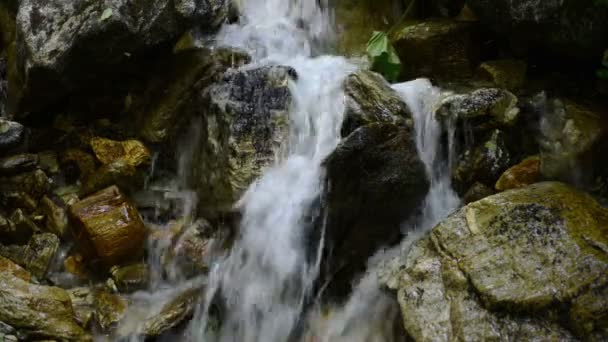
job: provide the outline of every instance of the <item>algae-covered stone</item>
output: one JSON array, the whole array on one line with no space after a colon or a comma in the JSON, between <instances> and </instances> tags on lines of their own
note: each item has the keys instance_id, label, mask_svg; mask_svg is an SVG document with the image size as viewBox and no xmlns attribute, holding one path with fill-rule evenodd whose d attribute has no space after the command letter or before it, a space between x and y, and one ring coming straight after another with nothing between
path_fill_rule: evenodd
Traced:
<instances>
[{"instance_id":1,"label":"algae-covered stone","mask_svg":"<svg viewBox=\"0 0 608 342\"><path fill-rule=\"evenodd\" d=\"M70 207L70 213L72 220L72 227L74 235L78 242L81 251L90 261L99 261L108 267L126 260L132 259L141 255L147 231L136 209L127 199L116 186L112 186L81 200Z\"/></svg>"},{"instance_id":2,"label":"algae-covered stone","mask_svg":"<svg viewBox=\"0 0 608 342\"><path fill-rule=\"evenodd\" d=\"M110 186L115 185L126 191L137 190L143 188L145 175L142 170L139 170L134 166L124 159L118 159L110 163L103 165L99 168L84 181L80 190L79 195L84 196L103 189Z\"/></svg>"},{"instance_id":3,"label":"algae-covered stone","mask_svg":"<svg viewBox=\"0 0 608 342\"><path fill-rule=\"evenodd\" d=\"M518 101L517 97L508 91L503 89L493 88L482 88L467 94L458 94L446 97L441 103L436 111L436 116L441 119L460 121L468 123L476 130L485 130L493 128L510 127L514 125L518 119L520 110L517 106Z\"/></svg>"},{"instance_id":4,"label":"algae-covered stone","mask_svg":"<svg viewBox=\"0 0 608 342\"><path fill-rule=\"evenodd\" d=\"M124 316L127 309L127 302L123 297L103 291L98 291L94 293L94 301L95 311L94 316L102 331L107 331L117 325Z\"/></svg>"},{"instance_id":5,"label":"algae-covered stone","mask_svg":"<svg viewBox=\"0 0 608 342\"><path fill-rule=\"evenodd\" d=\"M332 252L325 256L328 263L326 278L333 280L330 289L334 294L343 295L348 292L354 275L363 270L367 259L381 246L396 242L400 234L399 225L417 210L429 187L424 165L419 158L411 129L388 123L374 123L359 128L349 135L324 162L327 173L327 191L324 195L326 215L325 234L327 250Z\"/></svg>"},{"instance_id":6,"label":"algae-covered stone","mask_svg":"<svg viewBox=\"0 0 608 342\"><path fill-rule=\"evenodd\" d=\"M110 269L111 276L119 291L124 292L129 292L145 288L150 277L150 273L148 265L141 263L132 264L123 266L115 266Z\"/></svg>"},{"instance_id":7,"label":"algae-covered stone","mask_svg":"<svg viewBox=\"0 0 608 342\"><path fill-rule=\"evenodd\" d=\"M492 61L486 61L480 65L477 72L478 76L485 80L492 82L497 87L513 91L522 87L526 79L527 66L526 62L518 60L496 60Z\"/></svg>"},{"instance_id":8,"label":"algae-covered stone","mask_svg":"<svg viewBox=\"0 0 608 342\"><path fill-rule=\"evenodd\" d=\"M0 276L0 320L18 330L23 337L29 340L47 339L65 341L92 341L92 339L75 321L71 300L67 292L57 287L44 286L31 284L8 273L2 272Z\"/></svg>"},{"instance_id":9,"label":"algae-covered stone","mask_svg":"<svg viewBox=\"0 0 608 342\"><path fill-rule=\"evenodd\" d=\"M199 193L199 207L204 217L213 218L220 212L231 211L235 202L253 181L260 175L263 168L273 162L275 155L288 137L288 111L292 99L288 84L296 77L294 69L283 66L266 66L253 69L233 70L226 73L221 80L208 87L202 95L201 108L204 108L203 140L195 156L193 178Z\"/></svg>"},{"instance_id":10,"label":"algae-covered stone","mask_svg":"<svg viewBox=\"0 0 608 342\"><path fill-rule=\"evenodd\" d=\"M396 92L390 86L382 76L374 72L362 70L349 75L344 83L344 88L346 95L346 104L345 117L342 125L341 132L342 137L346 137L353 131L361 126L371 123L376 122L394 123L404 125L408 124L411 125L411 113L408 107Z\"/></svg>"},{"instance_id":11,"label":"algae-covered stone","mask_svg":"<svg viewBox=\"0 0 608 342\"><path fill-rule=\"evenodd\" d=\"M591 174L587 167L589 163L593 163L593 157L589 155L595 145L600 139L605 131L605 124L600 114L592 108L572 101L555 99L546 103L547 110L541 120L540 154L541 162L541 173L547 180L582 181L581 176Z\"/></svg>"},{"instance_id":12,"label":"algae-covered stone","mask_svg":"<svg viewBox=\"0 0 608 342\"><path fill-rule=\"evenodd\" d=\"M16 23L18 33L16 44L20 54L11 77L16 80L9 85L15 90L12 107L15 114L21 117L38 111L69 93L93 88L108 80L119 79L121 73L138 67L138 62L144 62L150 52L165 44L169 44L191 27L215 28L226 18L229 0L202 0L160 0L135 3L123 0L107 2L95 0L76 0L67 2L62 0L39 1L35 0L22 0L19 6Z\"/></svg>"},{"instance_id":13,"label":"algae-covered stone","mask_svg":"<svg viewBox=\"0 0 608 342\"><path fill-rule=\"evenodd\" d=\"M23 141L25 137L25 127L21 124L17 122L7 120L3 118L0 118L0 153L3 153L11 149L18 147Z\"/></svg>"},{"instance_id":14,"label":"algae-covered stone","mask_svg":"<svg viewBox=\"0 0 608 342\"><path fill-rule=\"evenodd\" d=\"M503 172L512 164L512 160L511 153L507 146L504 133L499 130L494 130L482 143L466 151L460 155L452 173L452 178L455 188L460 192L466 191L470 186L476 182L480 182L488 186L493 186Z\"/></svg>"},{"instance_id":15,"label":"algae-covered stone","mask_svg":"<svg viewBox=\"0 0 608 342\"><path fill-rule=\"evenodd\" d=\"M33 154L19 154L8 157L2 158L0 160L0 175L4 176L8 176L17 174L23 172L31 171L35 169L38 165L39 159L37 155Z\"/></svg>"},{"instance_id":16,"label":"algae-covered stone","mask_svg":"<svg viewBox=\"0 0 608 342\"><path fill-rule=\"evenodd\" d=\"M95 137L90 140L91 147L97 158L103 165L108 164L120 159L124 160L131 165L136 167L150 162L150 153L146 146L139 141L135 140L117 141L100 137Z\"/></svg>"},{"instance_id":17,"label":"algae-covered stone","mask_svg":"<svg viewBox=\"0 0 608 342\"><path fill-rule=\"evenodd\" d=\"M475 43L475 26L470 23L444 19L436 19L417 22L406 22L399 25L391 34L391 41L398 54L403 66L403 76L407 79L422 77L431 77L443 80L450 78L465 78L472 75L472 69L478 58Z\"/></svg>"},{"instance_id":18,"label":"algae-covered stone","mask_svg":"<svg viewBox=\"0 0 608 342\"><path fill-rule=\"evenodd\" d=\"M500 177L496 183L495 188L500 191L523 187L537 182L541 180L540 169L540 160L539 156L533 156L523 160L523 161L505 171Z\"/></svg>"},{"instance_id":19,"label":"algae-covered stone","mask_svg":"<svg viewBox=\"0 0 608 342\"><path fill-rule=\"evenodd\" d=\"M174 55L169 63L164 63L159 66L159 72L155 73L144 93L142 102L135 114L139 133L147 142L158 143L165 142L173 138L178 128L195 114L201 112L196 100L199 92L211 83L216 82L227 69L236 68L249 61L249 56L238 50L222 48L212 50L198 49L187 51L183 51Z\"/></svg>"},{"instance_id":20,"label":"algae-covered stone","mask_svg":"<svg viewBox=\"0 0 608 342\"><path fill-rule=\"evenodd\" d=\"M581 307L571 303L602 302L602 290L608 281L605 276L608 269L608 252L601 247L608 243L608 212L589 196L560 183L538 183L525 188L507 191L470 204L452 214L411 247L403 250L402 255L384 267L380 273L384 283L390 288L397 290L406 332L416 340L446 341L451 340L523 340L534 338L544 340L571 340L575 338L585 339L593 334L606 338L605 321L584 315L577 316L578 321L563 321ZM589 305L589 312L602 313L593 307ZM581 328L590 324L592 332Z\"/></svg>"}]
</instances>

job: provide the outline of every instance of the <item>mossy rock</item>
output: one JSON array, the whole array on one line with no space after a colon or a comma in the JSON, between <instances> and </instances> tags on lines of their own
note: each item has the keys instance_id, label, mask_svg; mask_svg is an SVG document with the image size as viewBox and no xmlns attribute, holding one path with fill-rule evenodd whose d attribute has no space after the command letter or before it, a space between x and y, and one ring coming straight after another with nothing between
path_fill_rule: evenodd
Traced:
<instances>
[{"instance_id":1,"label":"mossy rock","mask_svg":"<svg viewBox=\"0 0 608 342\"><path fill-rule=\"evenodd\" d=\"M497 194L467 205L446 218L428 234L383 269L381 278L389 287L397 290L407 333L416 340L493 339L519 340L533 337L545 340L560 339L585 339L595 336L599 341L608 338L605 311L582 303L602 303L607 282L608 260L608 211L600 206L593 198L562 183L545 182Z\"/></svg>"}]
</instances>

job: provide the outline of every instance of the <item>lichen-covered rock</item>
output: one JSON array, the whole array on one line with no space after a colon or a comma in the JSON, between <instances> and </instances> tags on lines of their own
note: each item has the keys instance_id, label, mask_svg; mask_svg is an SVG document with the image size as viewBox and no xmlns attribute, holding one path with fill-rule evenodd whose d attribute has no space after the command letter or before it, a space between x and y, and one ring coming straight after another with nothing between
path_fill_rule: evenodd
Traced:
<instances>
[{"instance_id":1,"label":"lichen-covered rock","mask_svg":"<svg viewBox=\"0 0 608 342\"><path fill-rule=\"evenodd\" d=\"M136 3L125 1L76 0L68 2L60 0L41 1L35 0L21 0L16 20L17 32L17 50L20 54L16 61L19 65L12 71L17 75L11 75L14 102L12 106L14 114L21 116L37 111L71 91L77 91L81 88L89 88L101 79L112 79L130 66L134 66L145 57L139 56L145 51L176 40L184 31L193 26L216 27L227 15L229 0L159 0Z\"/></svg>"},{"instance_id":2,"label":"lichen-covered rock","mask_svg":"<svg viewBox=\"0 0 608 342\"><path fill-rule=\"evenodd\" d=\"M103 165L108 164L120 159L124 160L131 165L136 167L150 162L151 157L150 152L144 144L137 140L117 141L100 137L95 137L90 140L91 147L97 158Z\"/></svg>"},{"instance_id":3,"label":"lichen-covered rock","mask_svg":"<svg viewBox=\"0 0 608 342\"><path fill-rule=\"evenodd\" d=\"M452 95L444 98L436 111L436 116L441 119L459 121L467 123L475 130L485 130L493 128L501 128L514 126L519 116L520 111L517 105L518 101L517 97L508 91L496 88L483 88L474 91L468 94L462 94Z\"/></svg>"},{"instance_id":4,"label":"lichen-covered rock","mask_svg":"<svg viewBox=\"0 0 608 342\"><path fill-rule=\"evenodd\" d=\"M150 81L141 101L144 102L138 108L135 114L139 133L147 142L162 143L173 138L179 126L184 123L195 114L201 111L196 100L200 91L211 83L216 82L225 71L230 68L236 68L249 61L249 57L244 53L233 49L219 48L214 50L196 49L175 54L169 63L163 63L159 67L159 72L154 74L154 78Z\"/></svg>"},{"instance_id":5,"label":"lichen-covered rock","mask_svg":"<svg viewBox=\"0 0 608 342\"><path fill-rule=\"evenodd\" d=\"M468 204L482 199L492 195L496 192L492 188L484 184L479 182L475 182L467 191L463 196L462 200L464 204Z\"/></svg>"},{"instance_id":6,"label":"lichen-covered rock","mask_svg":"<svg viewBox=\"0 0 608 342\"><path fill-rule=\"evenodd\" d=\"M443 80L450 78L463 78L471 76L473 68L478 58L478 53L475 43L474 24L446 19L437 19L413 23L406 22L394 30L390 38L398 54L403 66L403 78L408 79L423 77L431 77Z\"/></svg>"},{"instance_id":7,"label":"lichen-covered rock","mask_svg":"<svg viewBox=\"0 0 608 342\"><path fill-rule=\"evenodd\" d=\"M116 185L128 192L143 188L145 175L143 171L138 169L124 159L119 159L107 164L103 165L92 174L84 181L78 195L85 196L113 185Z\"/></svg>"},{"instance_id":8,"label":"lichen-covered rock","mask_svg":"<svg viewBox=\"0 0 608 342\"><path fill-rule=\"evenodd\" d=\"M233 70L226 73L222 79L209 87L202 95L201 108L205 108L202 141L194 159L193 179L199 192L199 207L203 216L211 219L221 212L231 211L234 203L247 188L254 179L260 175L262 169L274 160L274 156L288 136L288 110L291 104L291 96L288 83L297 76L292 68L281 66L267 66L253 69Z\"/></svg>"},{"instance_id":9,"label":"lichen-covered rock","mask_svg":"<svg viewBox=\"0 0 608 342\"><path fill-rule=\"evenodd\" d=\"M148 265L141 263L136 263L123 266L115 266L110 269L110 273L113 281L119 291L124 292L131 292L137 290L144 289L148 283L150 277L150 273Z\"/></svg>"},{"instance_id":10,"label":"lichen-covered rock","mask_svg":"<svg viewBox=\"0 0 608 342\"><path fill-rule=\"evenodd\" d=\"M70 207L73 233L78 242L80 251L92 262L98 261L108 267L141 256L147 231L136 209L127 199L116 186L112 186L81 200Z\"/></svg>"},{"instance_id":11,"label":"lichen-covered rock","mask_svg":"<svg viewBox=\"0 0 608 342\"><path fill-rule=\"evenodd\" d=\"M0 161L0 175L4 176L8 176L17 174L23 172L31 171L35 169L38 165L39 157L35 154L18 154L9 157L1 158Z\"/></svg>"},{"instance_id":12,"label":"lichen-covered rock","mask_svg":"<svg viewBox=\"0 0 608 342\"><path fill-rule=\"evenodd\" d=\"M165 300L158 302L152 302L139 308L133 307L128 316L131 320L127 319L121 323L117 330L118 336L124 338L130 336L135 336L152 338L160 335L176 327L185 320L193 315L195 309L203 290L199 286L186 289L177 289L170 291L164 296Z\"/></svg>"},{"instance_id":13,"label":"lichen-covered rock","mask_svg":"<svg viewBox=\"0 0 608 342\"><path fill-rule=\"evenodd\" d=\"M71 300L67 292L62 289L55 287L36 285L27 282L9 273L1 272L0 277L0 321L10 325L17 330L22 339L35 340L46 339L66 341L92 341L92 339L75 321Z\"/></svg>"},{"instance_id":14,"label":"lichen-covered rock","mask_svg":"<svg viewBox=\"0 0 608 342\"><path fill-rule=\"evenodd\" d=\"M65 237L68 233L69 228L69 224L67 212L65 205L60 198L44 196L40 201L39 206L39 211L45 215L45 226L47 230L61 238Z\"/></svg>"},{"instance_id":15,"label":"lichen-covered rock","mask_svg":"<svg viewBox=\"0 0 608 342\"><path fill-rule=\"evenodd\" d=\"M479 66L477 73L481 79L491 82L494 86L512 91L517 90L524 85L526 78L527 66L526 62L518 60L496 60L492 61L486 61Z\"/></svg>"},{"instance_id":16,"label":"lichen-covered rock","mask_svg":"<svg viewBox=\"0 0 608 342\"><path fill-rule=\"evenodd\" d=\"M589 305L589 312L595 312L599 315L577 315L581 303L602 302L602 290L607 286L608 256L607 242L608 212L590 197L560 183L539 183L525 188L507 191L470 204L452 214L421 239L382 269L381 277L388 287L397 291L406 333L417 341L484 340L571 340L576 337L584 340L594 334L600 340L607 339L605 313Z\"/></svg>"},{"instance_id":17,"label":"lichen-covered rock","mask_svg":"<svg viewBox=\"0 0 608 342\"><path fill-rule=\"evenodd\" d=\"M541 180L540 169L540 160L539 156L533 156L523 160L523 161L505 171L498 180L495 185L495 189L501 191L524 187L537 182Z\"/></svg>"},{"instance_id":18,"label":"lichen-covered rock","mask_svg":"<svg viewBox=\"0 0 608 342\"><path fill-rule=\"evenodd\" d=\"M589 163L595 162L590 154L594 146L598 143L605 132L605 124L600 113L589 107L572 101L555 99L547 102L546 110L541 119L540 155L541 171L542 176L550 180L576 181L580 183L584 175L590 175Z\"/></svg>"},{"instance_id":19,"label":"lichen-covered rock","mask_svg":"<svg viewBox=\"0 0 608 342\"><path fill-rule=\"evenodd\" d=\"M25 137L25 127L17 122L7 120L3 118L0 118L0 153L3 153L11 149L18 147L23 141Z\"/></svg>"},{"instance_id":20,"label":"lichen-covered rock","mask_svg":"<svg viewBox=\"0 0 608 342\"><path fill-rule=\"evenodd\" d=\"M346 105L345 116L341 130L341 136L345 137L361 126L371 123L376 122L392 123L411 126L411 113L408 107L396 92L390 86L382 76L374 72L362 70L349 75L344 82L344 88L346 96Z\"/></svg>"},{"instance_id":21,"label":"lichen-covered rock","mask_svg":"<svg viewBox=\"0 0 608 342\"><path fill-rule=\"evenodd\" d=\"M326 194L324 194L327 217L325 228L327 251L332 253L326 256L328 264L327 278L332 280L331 290L336 294L341 295L348 293L353 276L364 268L366 260L381 246L396 242L400 234L400 224L417 210L429 187L424 165L419 158L411 129L387 123L374 123L359 128L349 135L324 162L327 172Z\"/></svg>"},{"instance_id":22,"label":"lichen-covered rock","mask_svg":"<svg viewBox=\"0 0 608 342\"><path fill-rule=\"evenodd\" d=\"M484 142L465 151L460 155L452 173L452 178L454 186L461 194L477 181L488 186L493 186L503 172L512 164L512 154L507 146L504 133L499 130L494 130Z\"/></svg>"},{"instance_id":23,"label":"lichen-covered rock","mask_svg":"<svg viewBox=\"0 0 608 342\"><path fill-rule=\"evenodd\" d=\"M550 57L561 57L567 59L571 64L571 58L581 58L592 61L601 59L601 55L606 46L605 38L608 34L608 14L602 6L598 6L592 1L566 0L549 0L541 1L519 0L468 0L467 4L479 19L483 29L495 32L502 38L508 40L511 49L519 53L531 52L541 56Z\"/></svg>"}]
</instances>

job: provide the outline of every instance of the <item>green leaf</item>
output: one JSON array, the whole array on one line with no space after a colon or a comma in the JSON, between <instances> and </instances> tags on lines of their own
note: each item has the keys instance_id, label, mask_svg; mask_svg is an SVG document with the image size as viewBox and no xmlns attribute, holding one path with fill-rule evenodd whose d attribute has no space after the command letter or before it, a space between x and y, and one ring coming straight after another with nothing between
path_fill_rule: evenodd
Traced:
<instances>
[{"instance_id":1,"label":"green leaf","mask_svg":"<svg viewBox=\"0 0 608 342\"><path fill-rule=\"evenodd\" d=\"M367 54L371 64L371 69L383 75L388 81L395 81L399 77L401 70L401 62L394 48L390 42L387 34L383 32L375 31L367 44Z\"/></svg>"},{"instance_id":2,"label":"green leaf","mask_svg":"<svg viewBox=\"0 0 608 342\"><path fill-rule=\"evenodd\" d=\"M104 21L108 19L112 16L113 12L111 8L106 8L108 9L105 9L100 18L100 21Z\"/></svg>"}]
</instances>

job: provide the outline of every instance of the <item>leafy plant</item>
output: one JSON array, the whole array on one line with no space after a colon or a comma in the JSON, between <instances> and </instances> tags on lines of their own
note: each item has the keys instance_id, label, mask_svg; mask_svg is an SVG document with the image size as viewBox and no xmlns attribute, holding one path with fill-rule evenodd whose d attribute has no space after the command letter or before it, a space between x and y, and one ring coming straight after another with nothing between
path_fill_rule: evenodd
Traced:
<instances>
[{"instance_id":1,"label":"leafy plant","mask_svg":"<svg viewBox=\"0 0 608 342\"><path fill-rule=\"evenodd\" d=\"M401 62L394 48L390 42L388 36L385 32L375 31L367 44L367 54L371 64L371 69L383 75L388 81L396 81L401 71Z\"/></svg>"},{"instance_id":2,"label":"leafy plant","mask_svg":"<svg viewBox=\"0 0 608 342\"><path fill-rule=\"evenodd\" d=\"M608 79L608 48L604 53L603 59L602 62L602 68L598 69L596 73L597 77L601 79Z\"/></svg>"}]
</instances>

